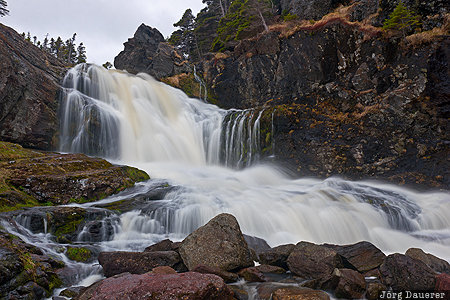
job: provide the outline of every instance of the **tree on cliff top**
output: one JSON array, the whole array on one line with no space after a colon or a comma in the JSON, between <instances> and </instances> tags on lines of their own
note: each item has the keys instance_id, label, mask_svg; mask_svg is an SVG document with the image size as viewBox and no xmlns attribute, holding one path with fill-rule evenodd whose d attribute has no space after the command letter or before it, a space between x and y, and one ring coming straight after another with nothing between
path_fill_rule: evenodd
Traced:
<instances>
[{"instance_id":1,"label":"tree on cliff top","mask_svg":"<svg viewBox=\"0 0 450 300\"><path fill-rule=\"evenodd\" d=\"M394 10L384 22L383 25L383 30L396 30L401 32L404 38L406 34L420 26L419 17L411 10L406 7L403 2L399 2L399 3Z\"/></svg>"},{"instance_id":2,"label":"tree on cliff top","mask_svg":"<svg viewBox=\"0 0 450 300\"><path fill-rule=\"evenodd\" d=\"M0 0L0 16L4 16L9 14L9 10L7 8L6 10L7 2L4 0Z\"/></svg>"},{"instance_id":3,"label":"tree on cliff top","mask_svg":"<svg viewBox=\"0 0 450 300\"><path fill-rule=\"evenodd\" d=\"M194 35L195 23L195 19L193 15L191 9L187 9L184 13L182 17L177 23L173 24L174 27L177 27L181 28L172 33L172 34L168 41L173 45L179 49L185 56L189 56L195 50L196 42L196 38Z\"/></svg>"}]
</instances>

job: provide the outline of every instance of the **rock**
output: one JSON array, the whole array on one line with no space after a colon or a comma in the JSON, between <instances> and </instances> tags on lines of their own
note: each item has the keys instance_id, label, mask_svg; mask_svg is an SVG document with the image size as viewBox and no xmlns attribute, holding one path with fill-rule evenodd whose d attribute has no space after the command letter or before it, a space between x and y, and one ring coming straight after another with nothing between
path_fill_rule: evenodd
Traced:
<instances>
[{"instance_id":1,"label":"rock","mask_svg":"<svg viewBox=\"0 0 450 300\"><path fill-rule=\"evenodd\" d=\"M248 292L239 286L235 285L228 285L229 289L233 292L234 296L237 300L249 300L249 296Z\"/></svg>"},{"instance_id":2,"label":"rock","mask_svg":"<svg viewBox=\"0 0 450 300\"><path fill-rule=\"evenodd\" d=\"M56 146L58 125L57 115L59 84L66 70L62 62L27 41L10 27L0 24L0 67L2 71L0 75L0 140L18 143L28 147L49 150Z\"/></svg>"},{"instance_id":3,"label":"rock","mask_svg":"<svg viewBox=\"0 0 450 300\"><path fill-rule=\"evenodd\" d=\"M175 251L160 251L156 252L101 252L98 257L99 262L102 266L106 277L109 277L126 272L133 274L143 274L151 271L155 268L161 266L169 266L175 269L182 269L180 256Z\"/></svg>"},{"instance_id":4,"label":"rock","mask_svg":"<svg viewBox=\"0 0 450 300\"><path fill-rule=\"evenodd\" d=\"M206 265L219 268L226 271L230 271L235 269L248 267L254 265L251 257L251 253L241 231L238 223L234 216L227 214L220 214L212 219L205 225L196 230L183 240L179 249L179 252L186 266L191 270L200 265Z\"/></svg>"},{"instance_id":5,"label":"rock","mask_svg":"<svg viewBox=\"0 0 450 300\"><path fill-rule=\"evenodd\" d=\"M259 270L255 267L248 267L250 268L245 268L239 271L237 274L248 282L265 282L266 280L264 274Z\"/></svg>"},{"instance_id":6,"label":"rock","mask_svg":"<svg viewBox=\"0 0 450 300\"><path fill-rule=\"evenodd\" d=\"M239 278L237 274L225 271L222 270L216 267L207 266L203 265L199 265L192 270L194 272L205 274L212 274L216 275L220 277L227 283L236 282Z\"/></svg>"},{"instance_id":7,"label":"rock","mask_svg":"<svg viewBox=\"0 0 450 300\"><path fill-rule=\"evenodd\" d=\"M59 295L64 297L71 298L75 298L79 296L86 288L87 287L83 287L79 286L81 287L73 287L67 288L61 291Z\"/></svg>"},{"instance_id":8,"label":"rock","mask_svg":"<svg viewBox=\"0 0 450 300\"><path fill-rule=\"evenodd\" d=\"M90 157L82 154L63 154L48 152L42 152L26 149L18 145L0 141L0 167L2 171L1 177L4 181L1 185L0 197L4 203L1 210L13 210L25 206L37 206L50 202L55 205L66 204L73 202L87 202L101 199L129 187L133 186L135 182L149 180L149 176L145 172L131 167L114 165L102 159Z\"/></svg>"},{"instance_id":9,"label":"rock","mask_svg":"<svg viewBox=\"0 0 450 300\"><path fill-rule=\"evenodd\" d=\"M168 266L162 266L154 268L153 268L151 272L153 274L165 275L170 274L176 274L177 272L172 268Z\"/></svg>"},{"instance_id":10,"label":"rock","mask_svg":"<svg viewBox=\"0 0 450 300\"><path fill-rule=\"evenodd\" d=\"M247 243L249 248L254 250L257 255L262 252L271 249L271 248L264 239L258 238L259 237L250 236L243 234L244 238Z\"/></svg>"},{"instance_id":11,"label":"rock","mask_svg":"<svg viewBox=\"0 0 450 300\"><path fill-rule=\"evenodd\" d=\"M382 293L382 291L386 291L388 289L383 284L375 282L370 282L372 283L368 283L367 288L366 294L366 298L369 300L374 300L379 299L379 298Z\"/></svg>"},{"instance_id":12,"label":"rock","mask_svg":"<svg viewBox=\"0 0 450 300\"><path fill-rule=\"evenodd\" d=\"M393 254L386 257L384 262L380 267L380 271L382 275L382 283L388 287L390 287L395 291L415 290L432 291L434 290L436 279L435 280L436 273L424 263L422 261L416 260L408 256L400 254Z\"/></svg>"},{"instance_id":13,"label":"rock","mask_svg":"<svg viewBox=\"0 0 450 300\"><path fill-rule=\"evenodd\" d=\"M354 267L361 273L365 273L377 268L382 264L386 256L383 252L372 244L368 242L363 241L355 244L349 245L340 246L324 244L323 246L329 247L334 250L343 257Z\"/></svg>"},{"instance_id":14,"label":"rock","mask_svg":"<svg viewBox=\"0 0 450 300\"><path fill-rule=\"evenodd\" d=\"M307 242L299 242L289 256L287 262L290 271L299 276L306 279L314 279L326 277L331 275L335 268L343 267L343 263L339 254L335 251L326 247L317 245Z\"/></svg>"},{"instance_id":15,"label":"rock","mask_svg":"<svg viewBox=\"0 0 450 300\"><path fill-rule=\"evenodd\" d=\"M193 272L186 272L188 273L161 275L149 274L135 275L127 273L108 278L90 287L79 296L76 300L86 300L115 299L119 294L122 299L133 299L137 300L149 299L149 294L153 300L183 299L201 300L205 299L218 300L232 300L232 293L220 277L208 274L201 274Z\"/></svg>"},{"instance_id":16,"label":"rock","mask_svg":"<svg viewBox=\"0 0 450 300\"><path fill-rule=\"evenodd\" d=\"M70 259L74 261L87 263L95 260L93 251L86 247L67 247L67 249L66 256Z\"/></svg>"},{"instance_id":17,"label":"rock","mask_svg":"<svg viewBox=\"0 0 450 300\"><path fill-rule=\"evenodd\" d=\"M280 2L282 10L297 15L299 19L304 20L308 20L312 19L317 20L322 18L322 17L333 10L339 1L325 0L313 1L315 0L281 0Z\"/></svg>"},{"instance_id":18,"label":"rock","mask_svg":"<svg viewBox=\"0 0 450 300\"><path fill-rule=\"evenodd\" d=\"M165 42L164 38L160 32L155 28L150 27L144 24L141 24L132 38L131 38L124 44L125 48L114 60L114 64L117 69L122 69L126 70L130 73L136 74L142 72L147 73L157 78L172 76L181 73L190 71L190 69L182 57L172 46Z\"/></svg>"},{"instance_id":19,"label":"rock","mask_svg":"<svg viewBox=\"0 0 450 300\"><path fill-rule=\"evenodd\" d=\"M263 273L284 274L287 271L283 268L277 266L267 265L258 265L260 266L252 267L259 271Z\"/></svg>"},{"instance_id":20,"label":"rock","mask_svg":"<svg viewBox=\"0 0 450 300\"><path fill-rule=\"evenodd\" d=\"M64 267L64 262L55 260L43 253L38 248L26 243L16 236L5 232L0 226L0 291L2 298L9 299L42 299L51 296L54 289L60 287L62 284L61 278L57 275L58 270Z\"/></svg>"},{"instance_id":21,"label":"rock","mask_svg":"<svg viewBox=\"0 0 450 300\"><path fill-rule=\"evenodd\" d=\"M281 245L265 251L259 253L259 259L262 264L272 265L281 267L285 269L288 269L287 260L289 256L295 247L295 245L293 244L288 244L286 245Z\"/></svg>"},{"instance_id":22,"label":"rock","mask_svg":"<svg viewBox=\"0 0 450 300\"><path fill-rule=\"evenodd\" d=\"M450 275L445 273L443 273L436 276L436 282L435 291L450 291Z\"/></svg>"},{"instance_id":23,"label":"rock","mask_svg":"<svg viewBox=\"0 0 450 300\"><path fill-rule=\"evenodd\" d=\"M350 12L350 20L353 21L360 21L360 22L367 18L371 15L376 13L377 12L379 7L378 2L380 1L376 0L359 0L361 1L357 1L353 7Z\"/></svg>"},{"instance_id":24,"label":"rock","mask_svg":"<svg viewBox=\"0 0 450 300\"><path fill-rule=\"evenodd\" d=\"M450 273L450 265L448 262L433 255L428 253L425 253L422 249L416 248L411 248L406 251L405 255L406 255L415 259L423 262L432 269L437 272L442 273Z\"/></svg>"},{"instance_id":25,"label":"rock","mask_svg":"<svg viewBox=\"0 0 450 300\"><path fill-rule=\"evenodd\" d=\"M177 252L181 243L179 242L172 242L171 240L167 239L166 239L159 242L144 249L145 252L162 251L175 251Z\"/></svg>"},{"instance_id":26,"label":"rock","mask_svg":"<svg viewBox=\"0 0 450 300\"><path fill-rule=\"evenodd\" d=\"M336 286L334 290L336 297L340 298L349 299L359 299L363 298L365 292L366 284L364 276L356 271L349 269L335 269L333 272L331 281L337 282Z\"/></svg>"},{"instance_id":27,"label":"rock","mask_svg":"<svg viewBox=\"0 0 450 300\"><path fill-rule=\"evenodd\" d=\"M313 300L329 300L330 298L326 292L309 289L308 288L294 287L286 287L284 288L280 288L274 291L272 297L273 300L308 300L306 299Z\"/></svg>"}]
</instances>

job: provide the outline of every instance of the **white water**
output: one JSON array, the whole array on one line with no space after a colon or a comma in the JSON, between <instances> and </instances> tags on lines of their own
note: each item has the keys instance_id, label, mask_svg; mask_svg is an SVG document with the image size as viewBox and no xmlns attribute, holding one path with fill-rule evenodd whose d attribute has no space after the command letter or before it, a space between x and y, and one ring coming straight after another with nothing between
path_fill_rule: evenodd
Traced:
<instances>
[{"instance_id":1,"label":"white water","mask_svg":"<svg viewBox=\"0 0 450 300\"><path fill-rule=\"evenodd\" d=\"M152 178L167 178L171 184L183 187L167 195L153 212L132 212L124 214L113 241L108 242L113 249L135 249L140 240L143 248L151 240L168 236L179 240L221 212L228 212L236 216L244 233L266 239L272 246L304 240L320 243L346 244L366 240L372 242L386 252L403 252L410 247L418 247L450 260L450 197L448 193L419 193L395 186L372 182L351 182L336 178L325 180L300 179L291 180L273 166L256 165L240 170L228 168L220 165L246 166L259 159L259 119L261 114L256 112L225 111L195 99L190 99L182 92L158 82L143 74L135 76L94 66L80 65L70 71L65 81L67 92L62 121L62 151L81 152L100 155L120 163L136 166L148 172Z\"/></svg>"}]
</instances>

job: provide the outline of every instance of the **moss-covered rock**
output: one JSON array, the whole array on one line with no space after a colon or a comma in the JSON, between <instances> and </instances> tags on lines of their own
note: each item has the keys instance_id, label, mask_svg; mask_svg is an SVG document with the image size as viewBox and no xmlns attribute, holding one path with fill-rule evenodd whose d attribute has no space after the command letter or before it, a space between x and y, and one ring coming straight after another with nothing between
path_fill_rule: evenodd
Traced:
<instances>
[{"instance_id":1,"label":"moss-covered rock","mask_svg":"<svg viewBox=\"0 0 450 300\"><path fill-rule=\"evenodd\" d=\"M101 199L132 186L137 182L148 180L149 176L141 170L131 167L114 165L103 159L89 157L82 154L62 154L51 152L43 152L26 149L18 145L0 141L0 212L15 210L26 207L66 204L72 202L82 203Z\"/></svg>"},{"instance_id":2,"label":"moss-covered rock","mask_svg":"<svg viewBox=\"0 0 450 300\"><path fill-rule=\"evenodd\" d=\"M92 259L93 253L90 249L83 247L68 247L67 249L66 256L70 259L79 262L88 262Z\"/></svg>"}]
</instances>

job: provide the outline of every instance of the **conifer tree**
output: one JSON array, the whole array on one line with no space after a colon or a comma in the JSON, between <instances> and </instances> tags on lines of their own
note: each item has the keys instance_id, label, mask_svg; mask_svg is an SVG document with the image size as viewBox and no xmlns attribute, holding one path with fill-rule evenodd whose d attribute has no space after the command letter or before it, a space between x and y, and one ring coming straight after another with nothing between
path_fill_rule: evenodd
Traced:
<instances>
[{"instance_id":1,"label":"conifer tree","mask_svg":"<svg viewBox=\"0 0 450 300\"><path fill-rule=\"evenodd\" d=\"M102 65L105 69L111 69L113 65L112 64L112 63L108 61Z\"/></svg>"},{"instance_id":2,"label":"conifer tree","mask_svg":"<svg viewBox=\"0 0 450 300\"><path fill-rule=\"evenodd\" d=\"M169 43L177 47L185 56L189 57L191 53L195 50L196 43L194 34L195 24L195 19L193 15L191 9L187 9L184 13L182 17L177 23L173 24L174 27L179 27L180 29L172 33L171 37L169 39Z\"/></svg>"},{"instance_id":3,"label":"conifer tree","mask_svg":"<svg viewBox=\"0 0 450 300\"><path fill-rule=\"evenodd\" d=\"M401 0L394 10L384 22L383 27L384 30L396 30L401 32L404 38L408 32L415 29L420 26L419 17L418 15L414 14L414 12L406 7Z\"/></svg>"},{"instance_id":4,"label":"conifer tree","mask_svg":"<svg viewBox=\"0 0 450 300\"><path fill-rule=\"evenodd\" d=\"M77 50L77 56L76 61L78 64L81 63L86 63L87 58L86 56L86 52L84 44L81 42L78 47Z\"/></svg>"},{"instance_id":5,"label":"conifer tree","mask_svg":"<svg viewBox=\"0 0 450 300\"><path fill-rule=\"evenodd\" d=\"M7 3L6 0L0 0L0 16L4 16L9 14L9 10L5 7L7 7Z\"/></svg>"}]
</instances>

